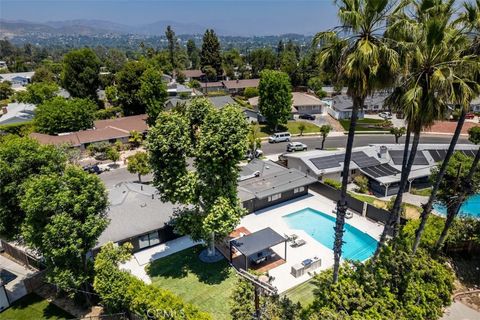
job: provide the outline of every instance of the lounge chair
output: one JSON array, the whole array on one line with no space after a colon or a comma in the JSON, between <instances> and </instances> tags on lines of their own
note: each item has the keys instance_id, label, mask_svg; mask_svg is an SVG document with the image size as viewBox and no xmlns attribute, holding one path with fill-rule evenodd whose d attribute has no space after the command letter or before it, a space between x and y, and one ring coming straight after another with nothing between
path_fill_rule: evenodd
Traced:
<instances>
[{"instance_id":1,"label":"lounge chair","mask_svg":"<svg viewBox=\"0 0 480 320\"><path fill-rule=\"evenodd\" d=\"M298 247L302 246L306 244L306 241L302 239L296 239L293 241L292 242L291 246L294 247Z\"/></svg>"},{"instance_id":2,"label":"lounge chair","mask_svg":"<svg viewBox=\"0 0 480 320\"><path fill-rule=\"evenodd\" d=\"M298 235L294 234L289 235L285 234L284 235L287 240L287 241L292 242L294 242L297 238L298 240Z\"/></svg>"},{"instance_id":3,"label":"lounge chair","mask_svg":"<svg viewBox=\"0 0 480 320\"><path fill-rule=\"evenodd\" d=\"M353 216L353 212L351 211L347 211L345 217L347 219L351 219Z\"/></svg>"}]
</instances>

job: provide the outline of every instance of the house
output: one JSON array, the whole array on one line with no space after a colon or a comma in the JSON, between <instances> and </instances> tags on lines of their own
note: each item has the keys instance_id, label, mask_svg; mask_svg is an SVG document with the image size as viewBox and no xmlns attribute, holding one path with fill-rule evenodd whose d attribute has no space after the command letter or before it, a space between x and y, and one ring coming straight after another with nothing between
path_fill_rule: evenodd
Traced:
<instances>
[{"instance_id":1,"label":"house","mask_svg":"<svg viewBox=\"0 0 480 320\"><path fill-rule=\"evenodd\" d=\"M370 190L375 194L382 197L394 195L398 192L403 158L403 145L394 144L392 145L372 145L353 149L350 166L349 183L358 175L363 175L368 179ZM345 150L336 151L312 150L300 153L286 154L282 156L286 161L288 168L296 169L319 180L332 179L340 182L342 178ZM430 185L429 178L433 169L445 156L449 145L433 144L420 144L418 148L408 180L408 191L412 188L424 188ZM457 145L455 149L473 157L478 148L473 145Z\"/></svg>"},{"instance_id":2,"label":"house","mask_svg":"<svg viewBox=\"0 0 480 320\"><path fill-rule=\"evenodd\" d=\"M326 93L327 97L332 97L336 95L343 94L347 94L348 87L342 87L339 92L334 86L323 86L322 88L322 92L323 91Z\"/></svg>"},{"instance_id":3,"label":"house","mask_svg":"<svg viewBox=\"0 0 480 320\"><path fill-rule=\"evenodd\" d=\"M8 67L6 61L0 60L0 69L4 69Z\"/></svg>"},{"instance_id":4,"label":"house","mask_svg":"<svg viewBox=\"0 0 480 320\"><path fill-rule=\"evenodd\" d=\"M7 125L12 124L33 121L36 106L32 104L18 103L10 103L5 107L3 107L0 116L0 125Z\"/></svg>"},{"instance_id":5,"label":"house","mask_svg":"<svg viewBox=\"0 0 480 320\"><path fill-rule=\"evenodd\" d=\"M254 159L242 168L238 181L238 195L244 207L249 213L299 197L307 194L309 185L317 181L316 179L294 168L286 168L272 161L265 161L258 159Z\"/></svg>"},{"instance_id":6,"label":"house","mask_svg":"<svg viewBox=\"0 0 480 320\"><path fill-rule=\"evenodd\" d=\"M258 88L260 80L261 79L243 79L241 80L227 80L222 82L225 89L228 93L233 94L242 94L246 88Z\"/></svg>"},{"instance_id":7,"label":"house","mask_svg":"<svg viewBox=\"0 0 480 320\"><path fill-rule=\"evenodd\" d=\"M470 111L475 112L480 112L480 97L476 97L478 98L472 100L470 104Z\"/></svg>"},{"instance_id":8,"label":"house","mask_svg":"<svg viewBox=\"0 0 480 320\"><path fill-rule=\"evenodd\" d=\"M329 107L327 108L327 112L334 118L338 120L347 119L351 119L353 105L350 97L346 95L338 95L333 97ZM363 120L364 116L364 111L359 109L358 114L358 118Z\"/></svg>"},{"instance_id":9,"label":"house","mask_svg":"<svg viewBox=\"0 0 480 320\"><path fill-rule=\"evenodd\" d=\"M215 82L205 82L201 84L201 89L203 93L216 92L223 92L227 93L227 91L226 91L222 81L217 81Z\"/></svg>"},{"instance_id":10,"label":"house","mask_svg":"<svg viewBox=\"0 0 480 320\"><path fill-rule=\"evenodd\" d=\"M205 78L205 74L202 70L198 70L198 69L196 70L183 70L179 71L185 76L187 82L188 81L195 80L199 81L203 81Z\"/></svg>"},{"instance_id":11,"label":"house","mask_svg":"<svg viewBox=\"0 0 480 320\"><path fill-rule=\"evenodd\" d=\"M318 114L322 115L326 114L327 109L328 105L324 102L313 95L307 93L301 92L292 92L292 104L291 108L292 118L294 114ZM259 101L259 97L255 97L248 99L249 104L253 107L254 110L258 110Z\"/></svg>"},{"instance_id":12,"label":"house","mask_svg":"<svg viewBox=\"0 0 480 320\"><path fill-rule=\"evenodd\" d=\"M94 122L94 128L92 129L56 135L51 135L39 133L33 133L29 135L43 144L48 144L59 145L67 143L73 147L77 147L84 151L90 143L105 142L113 143L117 141L127 143L130 136L130 132L133 131L139 132L145 134L148 129L146 122L147 116L144 114L140 115L104 120L98 120Z\"/></svg>"},{"instance_id":13,"label":"house","mask_svg":"<svg viewBox=\"0 0 480 320\"><path fill-rule=\"evenodd\" d=\"M32 78L34 74L34 72L21 72L17 73L8 73L0 74L0 82L9 81L12 85L13 88L23 87L30 83Z\"/></svg>"},{"instance_id":14,"label":"house","mask_svg":"<svg viewBox=\"0 0 480 320\"><path fill-rule=\"evenodd\" d=\"M173 81L167 85L167 92L169 96L174 97L190 97L195 95L194 90L194 89L188 87L182 84L177 83Z\"/></svg>"}]
</instances>

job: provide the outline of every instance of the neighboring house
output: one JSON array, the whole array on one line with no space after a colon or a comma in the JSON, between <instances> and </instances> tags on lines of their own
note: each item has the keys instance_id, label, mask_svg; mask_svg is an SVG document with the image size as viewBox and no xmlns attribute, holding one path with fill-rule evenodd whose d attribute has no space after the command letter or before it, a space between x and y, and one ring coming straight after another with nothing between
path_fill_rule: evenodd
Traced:
<instances>
[{"instance_id":1,"label":"neighboring house","mask_svg":"<svg viewBox=\"0 0 480 320\"><path fill-rule=\"evenodd\" d=\"M471 101L470 106L470 111L475 112L480 112L480 97L477 97L477 98Z\"/></svg>"},{"instance_id":2,"label":"neighboring house","mask_svg":"<svg viewBox=\"0 0 480 320\"><path fill-rule=\"evenodd\" d=\"M199 70L182 70L181 73L185 75L186 81L196 80L199 81L204 81L205 79L205 74L203 71Z\"/></svg>"},{"instance_id":3,"label":"neighboring house","mask_svg":"<svg viewBox=\"0 0 480 320\"><path fill-rule=\"evenodd\" d=\"M225 86L224 88L223 82L219 81L215 82L205 82L201 84L201 89L203 93L216 92L222 91L226 93Z\"/></svg>"},{"instance_id":4,"label":"neighboring house","mask_svg":"<svg viewBox=\"0 0 480 320\"><path fill-rule=\"evenodd\" d=\"M11 82L13 88L23 87L30 83L32 78L34 74L34 72L22 72L18 73L8 73L0 74L0 82L7 81Z\"/></svg>"},{"instance_id":5,"label":"neighboring house","mask_svg":"<svg viewBox=\"0 0 480 320\"><path fill-rule=\"evenodd\" d=\"M4 107L3 107L1 112L0 119L0 125L7 125L12 124L33 121L36 106L32 104L16 103L11 103Z\"/></svg>"},{"instance_id":6,"label":"neighboring house","mask_svg":"<svg viewBox=\"0 0 480 320\"><path fill-rule=\"evenodd\" d=\"M299 197L307 194L309 185L317 181L316 179L295 169L281 166L272 161L266 161L255 159L241 169L240 176L238 180L238 196L242 202L243 206L249 213Z\"/></svg>"},{"instance_id":7,"label":"neighboring house","mask_svg":"<svg viewBox=\"0 0 480 320\"><path fill-rule=\"evenodd\" d=\"M301 92L292 92L292 104L291 108L292 118L294 114L318 114L322 115L326 114L327 109L328 105L323 101L319 99L313 95ZM254 110L258 110L259 101L259 97L255 97L248 99L249 104L253 107Z\"/></svg>"},{"instance_id":8,"label":"neighboring house","mask_svg":"<svg viewBox=\"0 0 480 320\"><path fill-rule=\"evenodd\" d=\"M233 104L237 105L237 103L231 96L227 95L225 96L219 96L207 97L208 100L213 104L215 108L220 109L229 104Z\"/></svg>"},{"instance_id":9,"label":"neighboring house","mask_svg":"<svg viewBox=\"0 0 480 320\"><path fill-rule=\"evenodd\" d=\"M336 91L334 86L324 86L323 85L322 90L326 93L327 97L332 97L336 95L343 94L347 94L347 92L348 88L346 87L341 88L341 90L340 91Z\"/></svg>"},{"instance_id":10,"label":"neighboring house","mask_svg":"<svg viewBox=\"0 0 480 320\"><path fill-rule=\"evenodd\" d=\"M231 94L243 94L244 90L247 88L258 88L260 79L245 79L241 80L232 80L222 81L223 85L224 86L226 91Z\"/></svg>"},{"instance_id":11,"label":"neighboring house","mask_svg":"<svg viewBox=\"0 0 480 320\"><path fill-rule=\"evenodd\" d=\"M174 82L172 82L168 84L167 88L167 92L169 96L176 97L183 96L188 97L195 96L194 89L193 89L181 84Z\"/></svg>"},{"instance_id":12,"label":"neighboring house","mask_svg":"<svg viewBox=\"0 0 480 320\"><path fill-rule=\"evenodd\" d=\"M32 133L30 136L35 139L44 144L49 144L58 145L66 143L71 145L73 147L77 147L84 151L90 143L104 142L115 143L117 140L127 144L131 131L136 131L145 134L148 129L146 122L147 115L140 115L118 118L114 119L100 120L95 121L93 129L77 131L78 132L67 133L56 135L51 135L39 133Z\"/></svg>"},{"instance_id":13,"label":"neighboring house","mask_svg":"<svg viewBox=\"0 0 480 320\"><path fill-rule=\"evenodd\" d=\"M403 156L403 145L393 144L391 145L372 145L353 149L350 169L349 182L352 182L355 176L360 175L367 177L371 191L377 195L383 197L394 195L398 192ZM319 180L332 179L340 182L342 177L344 158L344 151L332 151L314 150L300 153L286 154L282 155L286 160L288 168L296 169ZM433 144L420 144L418 148L408 181L408 192L412 187L419 188L424 188L430 185L429 178L432 170L445 156L449 145ZM478 148L473 145L457 145L455 149L461 151L468 155L473 157Z\"/></svg>"},{"instance_id":14,"label":"neighboring house","mask_svg":"<svg viewBox=\"0 0 480 320\"><path fill-rule=\"evenodd\" d=\"M338 95L333 97L329 107L327 108L327 112L334 118L338 120L346 119L350 119L352 114L352 107L353 107L351 98L346 95ZM358 118L363 120L364 116L364 111L359 109L358 114Z\"/></svg>"}]
</instances>

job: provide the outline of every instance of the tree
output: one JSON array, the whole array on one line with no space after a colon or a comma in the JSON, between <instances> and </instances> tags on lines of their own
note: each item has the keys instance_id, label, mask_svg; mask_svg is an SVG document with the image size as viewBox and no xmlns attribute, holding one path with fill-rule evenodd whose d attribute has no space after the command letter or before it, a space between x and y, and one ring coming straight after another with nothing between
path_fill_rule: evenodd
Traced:
<instances>
[{"instance_id":1,"label":"tree","mask_svg":"<svg viewBox=\"0 0 480 320\"><path fill-rule=\"evenodd\" d=\"M261 72L259 87L259 109L263 116L265 116L268 124L271 128L277 131L279 124L286 124L289 118L291 113L292 97L290 81L287 74L279 71L265 70Z\"/></svg>"},{"instance_id":2,"label":"tree","mask_svg":"<svg viewBox=\"0 0 480 320\"><path fill-rule=\"evenodd\" d=\"M142 84L141 80L143 74L147 68L146 64L142 61L128 61L116 75L116 85L118 92L118 102L126 116L145 113L146 109L146 106L138 93Z\"/></svg>"},{"instance_id":3,"label":"tree","mask_svg":"<svg viewBox=\"0 0 480 320\"><path fill-rule=\"evenodd\" d=\"M216 79L218 74L215 68L209 65L206 65L208 66L203 67L203 72L204 72L207 79L207 81L217 80Z\"/></svg>"},{"instance_id":4,"label":"tree","mask_svg":"<svg viewBox=\"0 0 480 320\"><path fill-rule=\"evenodd\" d=\"M155 126L149 131L147 146L154 175L154 184L160 192L161 199L187 206L176 213L175 226L177 232L188 234L194 239L201 239L210 243L208 254L215 255L214 245L216 237L223 237L233 230L243 213L237 197L237 180L239 172L238 163L245 157L248 128L248 124L237 106L227 106L217 111L207 99L194 99L182 115L176 112L161 113ZM193 157L195 170L189 170L186 157Z\"/></svg>"},{"instance_id":5,"label":"tree","mask_svg":"<svg viewBox=\"0 0 480 320\"><path fill-rule=\"evenodd\" d=\"M38 82L27 85L26 90L18 94L17 99L20 102L33 104L38 105L57 96L58 92L59 92L59 88L57 84L53 82Z\"/></svg>"},{"instance_id":6,"label":"tree","mask_svg":"<svg viewBox=\"0 0 480 320\"><path fill-rule=\"evenodd\" d=\"M19 235L19 229L25 216L24 212L20 207L20 201L23 197L22 183L28 179L40 174L44 174L62 172L64 168L66 159L59 149L49 145L41 145L35 140L28 138L21 138L17 136L10 135L0 138L0 197L3 201L0 201L0 233L8 237L15 237Z\"/></svg>"},{"instance_id":7,"label":"tree","mask_svg":"<svg viewBox=\"0 0 480 320\"><path fill-rule=\"evenodd\" d=\"M220 52L220 43L213 29L207 29L203 37L203 41L201 50L200 55L200 63L202 70L207 66L211 66L216 72L216 76L223 76L222 64L222 60Z\"/></svg>"},{"instance_id":8,"label":"tree","mask_svg":"<svg viewBox=\"0 0 480 320\"><path fill-rule=\"evenodd\" d=\"M187 53L190 63L190 67L191 69L195 69L199 68L200 62L200 58L199 51L194 41L195 40L189 39L186 45L187 49Z\"/></svg>"},{"instance_id":9,"label":"tree","mask_svg":"<svg viewBox=\"0 0 480 320\"><path fill-rule=\"evenodd\" d=\"M298 65L299 61L298 62L296 54L294 51L290 50L284 50L281 55L280 58L280 70L288 74L293 86L296 86L300 84L297 73L298 69Z\"/></svg>"},{"instance_id":10,"label":"tree","mask_svg":"<svg viewBox=\"0 0 480 320\"><path fill-rule=\"evenodd\" d=\"M394 127L390 129L390 133L395 136L395 143L398 144L399 138L403 136L406 132L406 128L404 127Z\"/></svg>"},{"instance_id":11,"label":"tree","mask_svg":"<svg viewBox=\"0 0 480 320\"><path fill-rule=\"evenodd\" d=\"M115 166L116 162L120 159L120 153L117 149L116 147L111 147L107 150L106 154L108 159L112 161L114 161L113 162Z\"/></svg>"},{"instance_id":12,"label":"tree","mask_svg":"<svg viewBox=\"0 0 480 320\"><path fill-rule=\"evenodd\" d=\"M304 136L303 135L304 130L305 132L306 126L304 122L302 122L298 125L298 129L300 132L300 136Z\"/></svg>"},{"instance_id":13,"label":"tree","mask_svg":"<svg viewBox=\"0 0 480 320\"><path fill-rule=\"evenodd\" d=\"M164 110L164 105L168 97L166 85L162 79L162 72L159 71L152 68L148 68L150 69L145 70L140 79L141 84L138 93L139 99L146 107L146 112L148 116L147 123L150 127L154 125L159 113Z\"/></svg>"},{"instance_id":14,"label":"tree","mask_svg":"<svg viewBox=\"0 0 480 320\"><path fill-rule=\"evenodd\" d=\"M247 99L255 97L259 95L259 91L258 88L250 87L246 87L244 91L243 96Z\"/></svg>"},{"instance_id":15,"label":"tree","mask_svg":"<svg viewBox=\"0 0 480 320\"><path fill-rule=\"evenodd\" d=\"M345 219L345 215L347 208L347 186L349 179L351 158L356 125L359 111L363 106L365 99L377 89L388 85L394 79L392 75L398 68L398 54L389 48L385 40L377 31L385 22L387 17L393 8L387 1L371 0L365 0L354 2L345 0L336 2L339 8L338 16L341 23L340 27L325 32L321 32L315 36L315 44L322 44L319 53L320 66L327 72L334 72L336 77L334 82L344 82L348 88L347 93L353 100L352 113L346 147L342 177L342 186L339 200L337 206L337 213L335 229L333 283L337 283L342 250Z\"/></svg>"},{"instance_id":16,"label":"tree","mask_svg":"<svg viewBox=\"0 0 480 320\"><path fill-rule=\"evenodd\" d=\"M113 86L107 86L105 89L105 96L107 100L110 104L114 106L117 105L118 99L118 91L116 86L112 85Z\"/></svg>"},{"instance_id":17,"label":"tree","mask_svg":"<svg viewBox=\"0 0 480 320\"><path fill-rule=\"evenodd\" d=\"M93 50L88 48L83 48L81 49L73 50L65 54L63 61L63 69L61 75L61 79L62 87L66 89L71 95L73 97L84 98L88 98L94 101L98 101L97 90L100 85L100 80L99 75L101 63L99 59Z\"/></svg>"},{"instance_id":18,"label":"tree","mask_svg":"<svg viewBox=\"0 0 480 320\"><path fill-rule=\"evenodd\" d=\"M110 73L114 74L121 70L124 65L127 61L127 59L124 52L116 48L110 48L107 53L106 57L105 58L105 65Z\"/></svg>"},{"instance_id":19,"label":"tree","mask_svg":"<svg viewBox=\"0 0 480 320\"><path fill-rule=\"evenodd\" d=\"M276 56L271 48L260 48L254 50L249 54L248 59L250 65L252 69L252 75L255 79L260 76L261 71L268 69L273 70L276 64Z\"/></svg>"},{"instance_id":20,"label":"tree","mask_svg":"<svg viewBox=\"0 0 480 320\"><path fill-rule=\"evenodd\" d=\"M55 134L82 130L91 128L93 127L94 113L96 109L96 104L89 100L76 98L68 99L60 97L56 97L43 103L37 107L34 121L36 128L39 132L50 134Z\"/></svg>"},{"instance_id":21,"label":"tree","mask_svg":"<svg viewBox=\"0 0 480 320\"><path fill-rule=\"evenodd\" d=\"M333 129L332 126L328 125L322 125L319 130L322 137L322 143L321 148L323 151L324 147L325 141L329 134Z\"/></svg>"},{"instance_id":22,"label":"tree","mask_svg":"<svg viewBox=\"0 0 480 320\"><path fill-rule=\"evenodd\" d=\"M249 132L247 137L248 143L248 149L254 158L257 150L261 145L260 126L257 124L255 124L250 126Z\"/></svg>"},{"instance_id":23,"label":"tree","mask_svg":"<svg viewBox=\"0 0 480 320\"><path fill-rule=\"evenodd\" d=\"M142 134L139 132L134 130L129 132L130 136L128 140L132 148L138 148L142 144L143 140Z\"/></svg>"},{"instance_id":24,"label":"tree","mask_svg":"<svg viewBox=\"0 0 480 320\"><path fill-rule=\"evenodd\" d=\"M10 98L11 95L13 95L14 91L12 88L11 82L7 81L2 81L4 82L0 82L0 100L2 100Z\"/></svg>"},{"instance_id":25,"label":"tree","mask_svg":"<svg viewBox=\"0 0 480 320\"><path fill-rule=\"evenodd\" d=\"M359 175L354 178L355 185L356 183L358 187L358 190L356 190L360 193L367 193L368 191L368 180L365 176Z\"/></svg>"},{"instance_id":26,"label":"tree","mask_svg":"<svg viewBox=\"0 0 480 320\"><path fill-rule=\"evenodd\" d=\"M31 79L32 83L39 82L48 82L53 83L57 81L56 76L48 67L42 65L42 66L39 67L35 69L35 72Z\"/></svg>"},{"instance_id":27,"label":"tree","mask_svg":"<svg viewBox=\"0 0 480 320\"><path fill-rule=\"evenodd\" d=\"M454 220L458 215L462 205L467 197L477 193L480 189L480 176L478 173L478 167L480 160L480 148L476 153L474 160L457 152L453 156L447 167L446 172L439 187L437 199L447 208L447 217L442 232L435 245L435 249L439 251L443 245ZM480 144L480 127L474 127L469 130L469 140L476 145Z\"/></svg>"},{"instance_id":28,"label":"tree","mask_svg":"<svg viewBox=\"0 0 480 320\"><path fill-rule=\"evenodd\" d=\"M169 24L166 29L165 33L168 43L168 50L169 54L170 62L174 70L176 68L175 53L175 49L177 45L177 41L175 35L175 33Z\"/></svg>"},{"instance_id":29,"label":"tree","mask_svg":"<svg viewBox=\"0 0 480 320\"><path fill-rule=\"evenodd\" d=\"M135 174L139 175L138 176L139 183L142 183L141 178L142 175L146 175L151 172L151 169L149 163L148 154L145 152L138 152L133 155L128 157L127 160L127 169L130 173Z\"/></svg>"},{"instance_id":30,"label":"tree","mask_svg":"<svg viewBox=\"0 0 480 320\"><path fill-rule=\"evenodd\" d=\"M88 173L76 166L67 166L63 173L58 173L39 175L27 181L24 186L25 193L20 204L26 215L22 228L22 234L27 244L41 253L45 259L47 266L47 279L62 289L68 291L81 288L88 293L88 284L93 280L89 278L91 268L87 255L95 245L98 238L108 225L106 214L108 203L108 196L102 181L96 176Z\"/></svg>"}]
</instances>

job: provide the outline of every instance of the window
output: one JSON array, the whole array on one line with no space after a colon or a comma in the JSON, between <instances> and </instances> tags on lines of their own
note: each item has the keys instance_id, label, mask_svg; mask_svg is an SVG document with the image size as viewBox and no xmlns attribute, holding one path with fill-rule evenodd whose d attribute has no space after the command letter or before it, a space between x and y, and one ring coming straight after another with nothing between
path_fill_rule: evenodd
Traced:
<instances>
[{"instance_id":1,"label":"window","mask_svg":"<svg viewBox=\"0 0 480 320\"><path fill-rule=\"evenodd\" d=\"M275 194L271 196L268 197L268 202L276 201L277 200L281 198L281 194L279 193L280 194Z\"/></svg>"},{"instance_id":2,"label":"window","mask_svg":"<svg viewBox=\"0 0 480 320\"><path fill-rule=\"evenodd\" d=\"M160 243L159 235L157 231L155 231L148 234L143 235L139 237L139 247L140 249L152 246Z\"/></svg>"},{"instance_id":3,"label":"window","mask_svg":"<svg viewBox=\"0 0 480 320\"><path fill-rule=\"evenodd\" d=\"M301 186L303 187L300 187L294 188L294 194L302 192L305 190L305 187Z\"/></svg>"}]
</instances>

